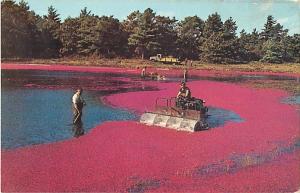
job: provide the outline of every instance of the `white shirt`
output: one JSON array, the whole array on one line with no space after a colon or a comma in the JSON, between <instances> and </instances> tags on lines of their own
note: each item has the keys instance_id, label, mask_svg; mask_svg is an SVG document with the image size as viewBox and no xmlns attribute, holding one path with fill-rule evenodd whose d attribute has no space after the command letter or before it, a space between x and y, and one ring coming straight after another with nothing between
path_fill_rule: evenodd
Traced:
<instances>
[{"instance_id":1,"label":"white shirt","mask_svg":"<svg viewBox=\"0 0 300 193\"><path fill-rule=\"evenodd\" d=\"M73 105L74 104L83 103L83 100L81 96L77 93L75 93L72 98Z\"/></svg>"}]
</instances>

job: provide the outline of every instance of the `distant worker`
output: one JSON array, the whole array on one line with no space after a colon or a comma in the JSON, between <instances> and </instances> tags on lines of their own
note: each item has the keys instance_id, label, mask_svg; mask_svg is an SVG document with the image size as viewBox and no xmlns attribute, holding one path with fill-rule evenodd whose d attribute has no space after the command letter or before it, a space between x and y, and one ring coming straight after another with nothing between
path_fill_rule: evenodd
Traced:
<instances>
[{"instance_id":1,"label":"distant worker","mask_svg":"<svg viewBox=\"0 0 300 193\"><path fill-rule=\"evenodd\" d=\"M187 68L184 68L183 75L183 81L186 82L187 82L188 78L188 72Z\"/></svg>"},{"instance_id":2,"label":"distant worker","mask_svg":"<svg viewBox=\"0 0 300 193\"><path fill-rule=\"evenodd\" d=\"M162 75L158 74L157 76L157 80L165 80L166 79L164 75Z\"/></svg>"},{"instance_id":3,"label":"distant worker","mask_svg":"<svg viewBox=\"0 0 300 193\"><path fill-rule=\"evenodd\" d=\"M141 78L145 78L146 76L146 67L145 65L142 69L141 74Z\"/></svg>"},{"instance_id":4,"label":"distant worker","mask_svg":"<svg viewBox=\"0 0 300 193\"><path fill-rule=\"evenodd\" d=\"M185 57L184 66L187 66L188 63L188 59L186 58Z\"/></svg>"},{"instance_id":5,"label":"distant worker","mask_svg":"<svg viewBox=\"0 0 300 193\"><path fill-rule=\"evenodd\" d=\"M74 123L79 123L81 122L82 112L83 106L86 105L86 104L82 97L81 96L81 95L83 91L80 87L79 90L78 88L72 98L73 110L73 123L76 124Z\"/></svg>"},{"instance_id":6,"label":"distant worker","mask_svg":"<svg viewBox=\"0 0 300 193\"><path fill-rule=\"evenodd\" d=\"M193 65L193 61L191 59L190 63L190 67L194 66Z\"/></svg>"},{"instance_id":7,"label":"distant worker","mask_svg":"<svg viewBox=\"0 0 300 193\"><path fill-rule=\"evenodd\" d=\"M150 76L152 80L157 80L158 74L157 72L150 72Z\"/></svg>"}]
</instances>

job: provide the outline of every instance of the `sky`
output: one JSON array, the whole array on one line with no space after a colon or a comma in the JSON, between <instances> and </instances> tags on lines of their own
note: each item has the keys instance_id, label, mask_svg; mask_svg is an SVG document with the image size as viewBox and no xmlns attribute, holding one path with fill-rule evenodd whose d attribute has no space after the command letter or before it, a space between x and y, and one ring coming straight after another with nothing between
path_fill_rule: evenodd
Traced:
<instances>
[{"instance_id":1,"label":"sky","mask_svg":"<svg viewBox=\"0 0 300 193\"><path fill-rule=\"evenodd\" d=\"M79 16L80 10L85 7L93 13L100 16L104 15L108 16L112 15L116 18L122 21L132 12L138 10L142 12L146 9L149 8L153 9L156 14L165 16L174 17L178 20L181 20L188 16L198 15L202 20L206 20L210 14L218 12L221 16L223 22L231 16L238 26L237 32L239 32L243 29L250 33L255 27L258 31L262 30L268 15L272 15L284 28L289 30L290 35L297 33L300 33L300 0L41 0L27 0L31 10L33 10L40 15L46 15L48 7L52 5L57 11L59 13L62 20L68 17L75 17Z\"/></svg>"}]
</instances>

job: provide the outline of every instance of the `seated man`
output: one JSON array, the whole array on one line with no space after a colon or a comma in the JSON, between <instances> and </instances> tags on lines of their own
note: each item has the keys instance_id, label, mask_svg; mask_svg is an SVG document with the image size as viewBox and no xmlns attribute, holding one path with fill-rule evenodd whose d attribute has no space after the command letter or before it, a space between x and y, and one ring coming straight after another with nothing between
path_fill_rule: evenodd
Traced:
<instances>
[{"instance_id":1,"label":"seated man","mask_svg":"<svg viewBox=\"0 0 300 193\"><path fill-rule=\"evenodd\" d=\"M177 97L176 97L178 102L182 108L186 108L186 106L187 102L191 100L192 99L191 96L191 92L189 88L187 87L185 82L183 82L185 81L181 82L181 87L177 95Z\"/></svg>"},{"instance_id":2,"label":"seated man","mask_svg":"<svg viewBox=\"0 0 300 193\"><path fill-rule=\"evenodd\" d=\"M187 99L191 99L191 92L189 88L187 87L185 82L184 81L180 83L181 87L177 95L177 99L178 98L182 97Z\"/></svg>"}]
</instances>

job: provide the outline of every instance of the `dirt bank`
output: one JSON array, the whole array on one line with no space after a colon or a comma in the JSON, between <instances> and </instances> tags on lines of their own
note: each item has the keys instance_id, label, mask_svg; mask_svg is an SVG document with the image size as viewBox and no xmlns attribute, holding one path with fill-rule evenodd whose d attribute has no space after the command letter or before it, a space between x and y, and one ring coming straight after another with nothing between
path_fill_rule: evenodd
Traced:
<instances>
[{"instance_id":1,"label":"dirt bank","mask_svg":"<svg viewBox=\"0 0 300 193\"><path fill-rule=\"evenodd\" d=\"M38 64L16 63L1 63L1 69L27 69L50 70L55 70L59 71L64 70L73 71L96 72L104 72L113 70L113 72L124 72L129 73L140 74L141 72L140 66L134 66L136 67L129 66L128 68L116 67L109 67L101 66L103 67L91 66L73 66L58 64ZM190 75L203 75L207 76L212 75L210 76L223 75L262 75L274 75L283 76L300 77L300 72L276 72L268 71L270 72L258 71L241 71L237 70L233 71L229 70L197 69L195 68L188 71ZM157 72L163 75L181 75L183 72L182 68L169 68L166 66L160 66L156 67L148 67L146 72Z\"/></svg>"},{"instance_id":2,"label":"dirt bank","mask_svg":"<svg viewBox=\"0 0 300 193\"><path fill-rule=\"evenodd\" d=\"M109 59L93 57L80 57L78 58L69 58L47 59L22 59L12 60L14 59L6 60L2 60L2 63L34 64L58 65L83 66L113 67L130 68L135 68L144 66L162 68L177 69L183 67L183 62L179 65L164 64L159 62L152 62L146 59L145 60L139 59L129 59L115 58ZM193 66L188 68L203 70L223 72L238 72L236 71L245 72L268 72L281 73L300 74L300 63L292 63L274 64L257 62L253 62L246 64L215 64L203 63L199 61L193 61Z\"/></svg>"}]
</instances>

